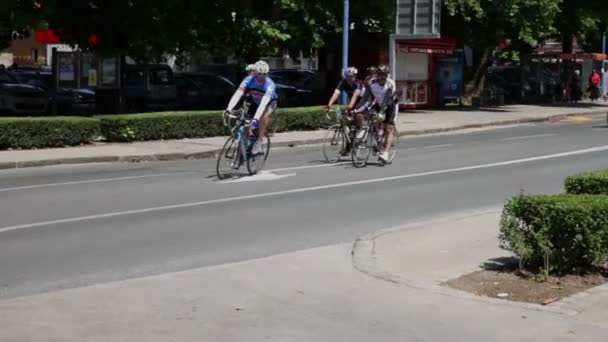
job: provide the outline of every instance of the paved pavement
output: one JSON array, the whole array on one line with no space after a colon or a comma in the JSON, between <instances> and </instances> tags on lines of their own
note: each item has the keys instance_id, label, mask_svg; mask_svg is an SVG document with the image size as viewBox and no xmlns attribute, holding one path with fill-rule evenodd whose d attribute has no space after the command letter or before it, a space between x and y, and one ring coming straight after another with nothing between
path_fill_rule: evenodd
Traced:
<instances>
[{"instance_id":1,"label":"paved pavement","mask_svg":"<svg viewBox=\"0 0 608 342\"><path fill-rule=\"evenodd\" d=\"M213 157L226 141L224 137L144 142L126 144L114 144L98 143L88 146L65 148L18 151L0 151L0 169L4 169L61 164L73 164L99 162L167 160L177 160ZM398 128L401 134L409 135L434 133L468 128L550 120L563 115L597 113L606 113L608 106L600 104L575 107L553 106L533 106L519 105L477 110L470 109L434 111L417 111L413 113L402 113L399 118ZM322 142L325 131L320 131L279 133L272 137L273 146L284 146L301 145Z\"/></svg>"},{"instance_id":2,"label":"paved pavement","mask_svg":"<svg viewBox=\"0 0 608 342\"><path fill-rule=\"evenodd\" d=\"M346 164L324 165L318 145L271 151L266 174L227 182L215 180L213 159L133 164L115 163L5 170L0 173L0 341L119 341L264 340L297 341L323 340L436 341L601 341L606 335L605 306L589 306L582 301L568 306L563 313L531 310L525 307L493 304L435 292L412 284L389 283L359 272L351 265L351 243L360 236L449 213L500 207L505 199L523 190L546 193L562 191L564 177L577 171L607 167L608 146L605 117L584 116L558 122L403 139L395 164L355 169ZM433 251L422 248L429 240L424 233L443 235L448 228L423 227L412 239L421 241L416 253L426 256ZM572 317L567 310L581 306L585 312ZM438 279L457 270L438 268ZM425 284L436 279L434 272L430 278L411 278ZM492 246L480 255L482 259L497 251ZM463 265L480 261L463 257ZM473 228L455 226L467 233Z\"/></svg>"},{"instance_id":3,"label":"paved pavement","mask_svg":"<svg viewBox=\"0 0 608 342\"><path fill-rule=\"evenodd\" d=\"M55 342L72 341L274 341L446 341L480 342L492 340L500 342L525 341L604 341L608 333L608 326L605 321L593 323L576 316L504 303L491 303L456 295L439 294L426 290L378 280L357 271L351 265L351 244L340 244L239 263L100 285L8 300L0 301L0 340L16 342L35 341Z\"/></svg>"}]
</instances>

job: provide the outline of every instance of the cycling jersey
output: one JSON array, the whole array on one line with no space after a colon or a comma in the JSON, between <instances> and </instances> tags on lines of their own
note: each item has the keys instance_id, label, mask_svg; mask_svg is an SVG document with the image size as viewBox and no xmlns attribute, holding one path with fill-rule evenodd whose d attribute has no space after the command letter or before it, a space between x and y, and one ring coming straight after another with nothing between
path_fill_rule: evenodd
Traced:
<instances>
[{"instance_id":1,"label":"cycling jersey","mask_svg":"<svg viewBox=\"0 0 608 342\"><path fill-rule=\"evenodd\" d=\"M265 81L263 84L258 83L255 76L248 76L240 83L239 89L245 93L250 94L254 103L259 106L264 96L269 95L271 100L275 100L279 98L276 92L276 86L274 82L270 77L266 76Z\"/></svg>"},{"instance_id":2,"label":"cycling jersey","mask_svg":"<svg viewBox=\"0 0 608 342\"><path fill-rule=\"evenodd\" d=\"M359 80L354 80L353 83L349 83L347 80L343 79L344 80L341 80L336 89L336 92L341 93L342 91L346 92L349 97L352 98L352 97L357 91L362 92L364 87L363 88L363 83Z\"/></svg>"}]
</instances>

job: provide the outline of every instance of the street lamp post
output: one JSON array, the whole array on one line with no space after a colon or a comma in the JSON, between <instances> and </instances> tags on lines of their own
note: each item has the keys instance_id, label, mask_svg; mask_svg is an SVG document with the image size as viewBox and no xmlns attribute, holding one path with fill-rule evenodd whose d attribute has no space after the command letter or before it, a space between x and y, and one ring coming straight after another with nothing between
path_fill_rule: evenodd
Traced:
<instances>
[{"instance_id":1,"label":"street lamp post","mask_svg":"<svg viewBox=\"0 0 608 342\"><path fill-rule=\"evenodd\" d=\"M349 10L349 0L343 0L343 19L342 56L342 71L346 70L348 66L349 48L349 33L350 29ZM347 103L347 96L344 91L342 94L342 103L345 104Z\"/></svg>"}]
</instances>

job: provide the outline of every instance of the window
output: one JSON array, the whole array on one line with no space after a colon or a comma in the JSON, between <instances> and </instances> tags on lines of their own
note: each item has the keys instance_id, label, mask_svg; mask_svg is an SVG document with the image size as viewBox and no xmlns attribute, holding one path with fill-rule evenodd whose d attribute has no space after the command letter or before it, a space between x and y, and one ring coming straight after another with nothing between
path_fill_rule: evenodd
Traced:
<instances>
[{"instance_id":1,"label":"window","mask_svg":"<svg viewBox=\"0 0 608 342\"><path fill-rule=\"evenodd\" d=\"M126 78L125 82L127 86L145 86L144 72L141 70L128 70L126 74Z\"/></svg>"},{"instance_id":2,"label":"window","mask_svg":"<svg viewBox=\"0 0 608 342\"><path fill-rule=\"evenodd\" d=\"M171 84L172 82L171 74L170 74L169 70L163 69L154 69L150 71L151 84L156 85L164 85Z\"/></svg>"}]
</instances>

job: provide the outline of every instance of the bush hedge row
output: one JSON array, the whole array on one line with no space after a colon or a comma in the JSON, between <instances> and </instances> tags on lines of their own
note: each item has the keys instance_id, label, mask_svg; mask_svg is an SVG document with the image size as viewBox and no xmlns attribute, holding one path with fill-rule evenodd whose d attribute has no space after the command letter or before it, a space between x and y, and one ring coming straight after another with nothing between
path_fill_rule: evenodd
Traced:
<instances>
[{"instance_id":1,"label":"bush hedge row","mask_svg":"<svg viewBox=\"0 0 608 342\"><path fill-rule=\"evenodd\" d=\"M199 111L197 112L164 112L137 114L113 115L105 115L92 118L63 117L17 118L0 118L0 149L13 148L40 148L78 145L90 142L100 135L108 142L120 142L209 137L226 135L227 131L222 122L222 111ZM334 122L327 119L321 107L307 107L278 109L274 118L271 130L277 132L304 130L313 130L327 127Z\"/></svg>"},{"instance_id":2,"label":"bush hedge row","mask_svg":"<svg viewBox=\"0 0 608 342\"><path fill-rule=\"evenodd\" d=\"M499 238L501 247L512 252L519 258L521 263L529 267L542 269L560 274L579 273L599 268L605 267L608 260L608 196L600 195L587 195L560 194L556 195L523 195L515 197L507 201L501 217Z\"/></svg>"},{"instance_id":3,"label":"bush hedge row","mask_svg":"<svg viewBox=\"0 0 608 342\"><path fill-rule=\"evenodd\" d=\"M565 183L566 192L572 194L589 194L608 195L608 170L595 170L597 171L586 172L573 175L566 178Z\"/></svg>"},{"instance_id":4,"label":"bush hedge row","mask_svg":"<svg viewBox=\"0 0 608 342\"><path fill-rule=\"evenodd\" d=\"M26 118L0 118L0 149L15 148L25 148L23 149L73 146L88 143L99 136L99 124L98 120L90 118L70 117L28 117Z\"/></svg>"},{"instance_id":5,"label":"bush hedge row","mask_svg":"<svg viewBox=\"0 0 608 342\"><path fill-rule=\"evenodd\" d=\"M571 175L564 180L566 194L548 195L521 195L508 200L503 210L500 226L500 241L501 247L514 253L522 263L530 267L538 267L561 273L579 272L597 268L608 267L608 170L597 170Z\"/></svg>"},{"instance_id":6,"label":"bush hedge row","mask_svg":"<svg viewBox=\"0 0 608 342\"><path fill-rule=\"evenodd\" d=\"M167 139L200 138L225 135L227 131L222 122L222 111L206 111L202 112L172 112L137 114L100 116L99 118L102 135L109 141L121 142L128 141L141 141ZM327 119L321 107L301 107L299 108L278 109L275 114L271 129L276 132L299 130L312 130L327 127L330 123Z\"/></svg>"}]
</instances>

